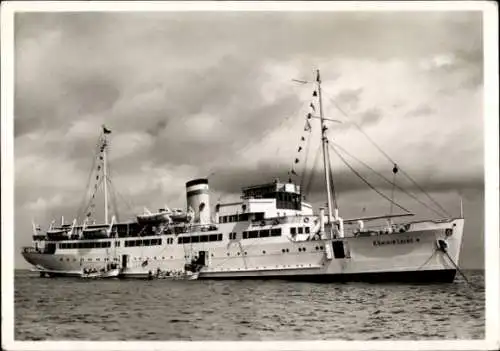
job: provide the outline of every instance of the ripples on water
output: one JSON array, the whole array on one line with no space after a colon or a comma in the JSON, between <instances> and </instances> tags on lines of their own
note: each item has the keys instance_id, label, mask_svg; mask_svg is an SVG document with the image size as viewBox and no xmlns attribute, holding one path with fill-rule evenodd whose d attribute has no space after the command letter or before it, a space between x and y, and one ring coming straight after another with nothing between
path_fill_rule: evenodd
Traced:
<instances>
[{"instance_id":1,"label":"ripples on water","mask_svg":"<svg viewBox=\"0 0 500 351\"><path fill-rule=\"evenodd\" d=\"M273 280L255 281L170 281L162 280L142 281L126 280L84 281L72 278L44 279L33 273L18 271L15 278L15 340L261 340L334 339L352 340L415 339L424 340L457 338L464 339L484 339L485 314L484 273L476 271L465 272L475 286L471 289L460 277L452 284L419 285L350 283L346 284L321 284Z\"/></svg>"}]
</instances>

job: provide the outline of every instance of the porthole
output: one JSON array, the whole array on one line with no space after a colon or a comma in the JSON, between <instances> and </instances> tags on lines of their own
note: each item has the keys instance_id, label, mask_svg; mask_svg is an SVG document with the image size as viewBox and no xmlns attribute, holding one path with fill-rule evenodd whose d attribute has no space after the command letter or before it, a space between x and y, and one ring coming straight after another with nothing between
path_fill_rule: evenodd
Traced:
<instances>
[{"instance_id":1,"label":"porthole","mask_svg":"<svg viewBox=\"0 0 500 351\"><path fill-rule=\"evenodd\" d=\"M169 258L173 259L173 256L172 256Z\"/></svg>"},{"instance_id":2,"label":"porthole","mask_svg":"<svg viewBox=\"0 0 500 351\"><path fill-rule=\"evenodd\" d=\"M238 252L237 255L240 255L240 252Z\"/></svg>"},{"instance_id":3,"label":"porthole","mask_svg":"<svg viewBox=\"0 0 500 351\"><path fill-rule=\"evenodd\" d=\"M289 252L289 249L287 247L286 252Z\"/></svg>"},{"instance_id":4,"label":"porthole","mask_svg":"<svg viewBox=\"0 0 500 351\"><path fill-rule=\"evenodd\" d=\"M266 254L266 251L264 250L261 252L264 254Z\"/></svg>"},{"instance_id":5,"label":"porthole","mask_svg":"<svg viewBox=\"0 0 500 351\"><path fill-rule=\"evenodd\" d=\"M60 261L63 261L63 258L60 258Z\"/></svg>"},{"instance_id":6,"label":"porthole","mask_svg":"<svg viewBox=\"0 0 500 351\"><path fill-rule=\"evenodd\" d=\"M244 255L247 255L247 252L244 252Z\"/></svg>"},{"instance_id":7,"label":"porthole","mask_svg":"<svg viewBox=\"0 0 500 351\"><path fill-rule=\"evenodd\" d=\"M285 249L282 249L282 253L285 253Z\"/></svg>"},{"instance_id":8,"label":"porthole","mask_svg":"<svg viewBox=\"0 0 500 351\"><path fill-rule=\"evenodd\" d=\"M303 248L302 251L305 252L306 250L306 248Z\"/></svg>"},{"instance_id":9,"label":"porthole","mask_svg":"<svg viewBox=\"0 0 500 351\"><path fill-rule=\"evenodd\" d=\"M320 246L320 250L323 250L323 246Z\"/></svg>"},{"instance_id":10,"label":"porthole","mask_svg":"<svg viewBox=\"0 0 500 351\"><path fill-rule=\"evenodd\" d=\"M230 253L228 251L227 256L230 256Z\"/></svg>"},{"instance_id":11,"label":"porthole","mask_svg":"<svg viewBox=\"0 0 500 351\"><path fill-rule=\"evenodd\" d=\"M152 258L155 260L158 258L156 257Z\"/></svg>"}]
</instances>

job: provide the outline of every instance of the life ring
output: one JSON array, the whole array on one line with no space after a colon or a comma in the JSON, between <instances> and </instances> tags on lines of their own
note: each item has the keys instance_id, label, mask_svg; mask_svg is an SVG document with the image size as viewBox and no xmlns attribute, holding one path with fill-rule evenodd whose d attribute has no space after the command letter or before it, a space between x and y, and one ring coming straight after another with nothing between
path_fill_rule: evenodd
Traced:
<instances>
[{"instance_id":1,"label":"life ring","mask_svg":"<svg viewBox=\"0 0 500 351\"><path fill-rule=\"evenodd\" d=\"M305 222L303 223L308 223L309 222L309 218L307 217L306 218L305 217L303 221Z\"/></svg>"}]
</instances>

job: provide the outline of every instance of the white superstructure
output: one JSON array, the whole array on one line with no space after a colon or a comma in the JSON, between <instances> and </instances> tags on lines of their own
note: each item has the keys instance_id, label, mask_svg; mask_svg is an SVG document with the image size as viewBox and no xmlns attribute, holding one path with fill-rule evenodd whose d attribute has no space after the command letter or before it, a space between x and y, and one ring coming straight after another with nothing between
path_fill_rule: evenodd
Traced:
<instances>
[{"instance_id":1,"label":"white superstructure","mask_svg":"<svg viewBox=\"0 0 500 351\"><path fill-rule=\"evenodd\" d=\"M409 213L372 217L345 219L340 216L332 188L325 123L330 120L323 117L321 105L321 84L318 71L316 82L319 95L319 116L308 115L307 126L313 117L321 121L321 137L325 176L326 207L314 213L312 205L304 201L303 189L290 179L285 182L278 180L243 188L240 201L229 203L218 203L211 208L209 182L205 177L186 182L186 211L165 208L153 213L147 209L132 222L116 222L114 216L108 224L108 199L105 195L105 224L90 224L92 204L82 225L64 224L52 226L45 234L34 224L33 246L23 249L23 257L43 275L54 276L82 276L82 272L96 271L107 272L118 268L120 277L153 277L165 272L182 274L187 271L194 273L198 279L282 278L304 280L339 281L359 280L366 281L415 281L450 282L454 280L460 253L464 222L463 218L421 221L402 221ZM99 160L105 162L96 169L106 171L107 129L103 128ZM108 177L104 175L105 190ZM396 164L393 173L397 173Z\"/></svg>"}]
</instances>

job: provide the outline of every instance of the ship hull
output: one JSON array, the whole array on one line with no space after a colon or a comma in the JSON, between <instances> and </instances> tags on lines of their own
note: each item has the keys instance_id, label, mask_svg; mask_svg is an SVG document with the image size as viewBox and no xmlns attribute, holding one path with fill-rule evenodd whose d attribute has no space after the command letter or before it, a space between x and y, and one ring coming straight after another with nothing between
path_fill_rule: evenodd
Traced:
<instances>
[{"instance_id":1,"label":"ship hull","mask_svg":"<svg viewBox=\"0 0 500 351\"><path fill-rule=\"evenodd\" d=\"M281 274L277 273L266 275L243 275L239 276L235 275L227 276L213 276L207 277L201 276L197 279L230 280L240 280L244 279L263 280L281 280L324 283L339 283L354 282L377 283L453 283L456 275L456 269L438 269L436 270L405 271L358 273L324 274Z\"/></svg>"},{"instance_id":2,"label":"ship hull","mask_svg":"<svg viewBox=\"0 0 500 351\"><path fill-rule=\"evenodd\" d=\"M463 225L463 218L441 222L423 222L415 226L414 230L408 232L362 237L351 237L329 240L315 240L294 242L287 237L241 240L227 240L227 234L224 234L224 241L183 245L175 242L166 245L167 236L162 236L162 245L146 247L125 247L123 242L111 248L61 250L57 249L54 254L45 254L37 252L22 252L28 262L47 271L50 276L73 276L84 268L93 268L100 269L111 261L120 267L120 278L148 278L155 275L158 270L174 272L183 271L186 263L203 251L207 254L207 261L199 273L198 279L280 279L299 281L337 282L413 282L417 283L454 282L462 239ZM230 233L234 228L221 225L219 231ZM440 248L440 241L446 242L445 251ZM129 238L112 239L112 241L129 240ZM447 233L452 228L452 234Z\"/></svg>"}]
</instances>

